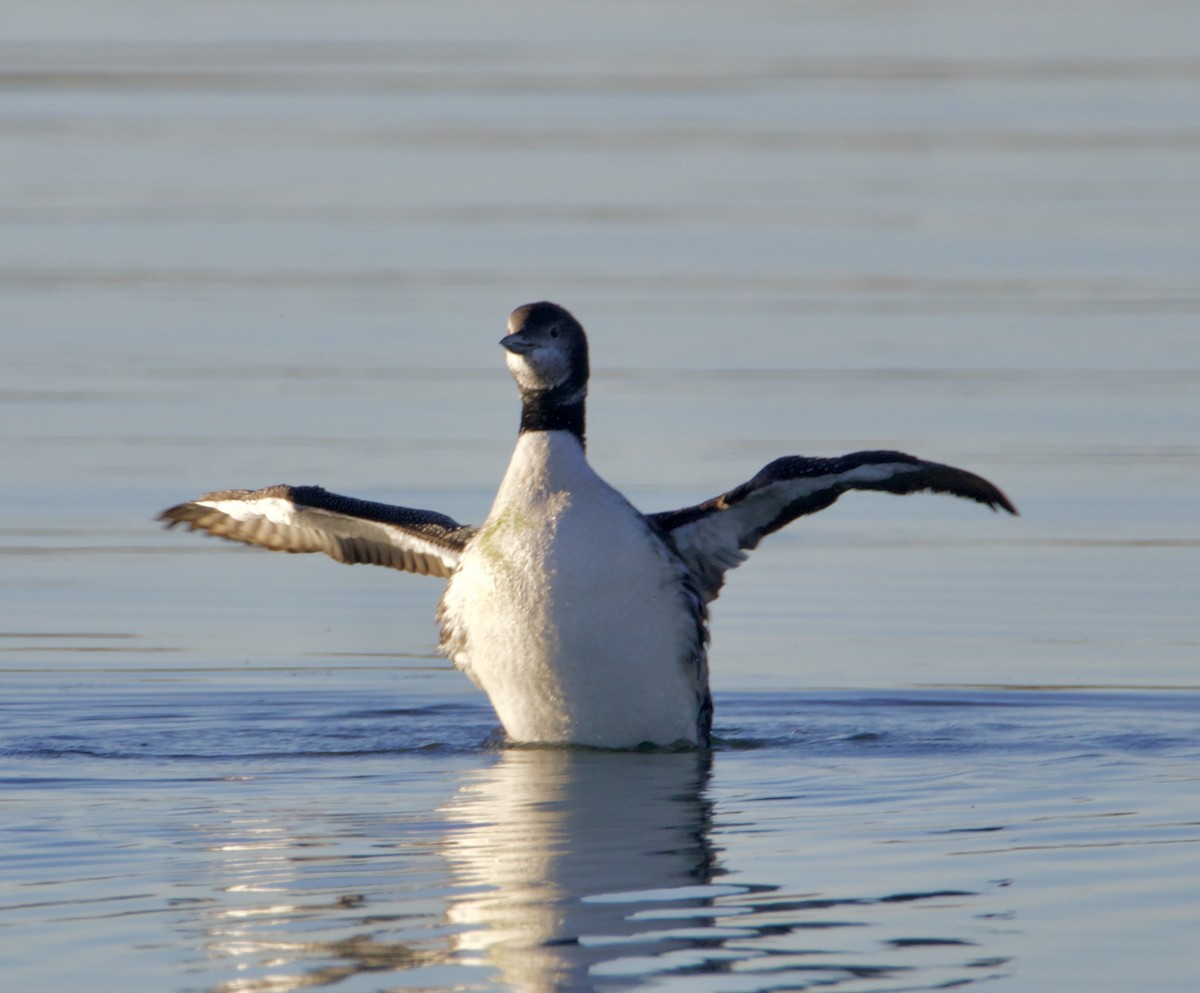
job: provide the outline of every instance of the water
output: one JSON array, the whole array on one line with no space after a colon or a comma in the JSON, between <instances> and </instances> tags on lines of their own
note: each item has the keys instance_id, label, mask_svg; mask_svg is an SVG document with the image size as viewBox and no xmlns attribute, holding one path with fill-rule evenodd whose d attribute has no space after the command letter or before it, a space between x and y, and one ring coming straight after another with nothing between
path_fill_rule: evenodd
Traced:
<instances>
[{"instance_id":1,"label":"water","mask_svg":"<svg viewBox=\"0 0 1200 993\"><path fill-rule=\"evenodd\" d=\"M1195 922L1195 758L1199 742L1193 702L1176 693L937 691L727 693L721 698L723 742L714 755L481 748L492 716L436 672L400 706L382 705L378 675L360 670L278 675L243 670L206 676L191 672L135 681L110 672L73 689L47 689L45 677L20 678L5 711L6 970L51 988L269 990L335 985L350 989L931 989L986 980L1011 989L1116 989L1136 974L1153 976L1156 989L1187 989L1182 948Z\"/></svg>"},{"instance_id":2,"label":"water","mask_svg":"<svg viewBox=\"0 0 1200 993\"><path fill-rule=\"evenodd\" d=\"M0 953L6 984L35 991L532 990L914 990L980 984L999 990L1192 990L1200 899L1197 493L1200 425L1200 137L1196 10L1177 3L694 5L175 4L161 10L109 2L7 5L0 63L0 349ZM496 343L511 307L544 296L573 308L593 337L592 461L647 511L681 506L730 487L777 455L893 446L983 472L1022 508L1016 521L943 499L857 496L772 538L730 580L713 612L717 747L710 756L500 748L486 701L432 652L438 582L158 532L158 509L213 487L309 482L480 521L504 467L518 412Z\"/></svg>"}]
</instances>

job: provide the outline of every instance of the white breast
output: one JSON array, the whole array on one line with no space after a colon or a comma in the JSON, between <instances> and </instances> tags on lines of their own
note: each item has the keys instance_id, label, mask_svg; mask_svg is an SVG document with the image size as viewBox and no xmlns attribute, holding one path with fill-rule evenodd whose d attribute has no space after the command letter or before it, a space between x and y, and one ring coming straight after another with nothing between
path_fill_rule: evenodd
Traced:
<instances>
[{"instance_id":1,"label":"white breast","mask_svg":"<svg viewBox=\"0 0 1200 993\"><path fill-rule=\"evenodd\" d=\"M488 519L466 550L443 598L444 646L454 659L487 693L510 738L521 742L568 743L613 747L698 741L697 716L706 680L695 615L682 582L682 564L650 530L641 515L592 471L577 440L568 432L522 433Z\"/></svg>"}]
</instances>

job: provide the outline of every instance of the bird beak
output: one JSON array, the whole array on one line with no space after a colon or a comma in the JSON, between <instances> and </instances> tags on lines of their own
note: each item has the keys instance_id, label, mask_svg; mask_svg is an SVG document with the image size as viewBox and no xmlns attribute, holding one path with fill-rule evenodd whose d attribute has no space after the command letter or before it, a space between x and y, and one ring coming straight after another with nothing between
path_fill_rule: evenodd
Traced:
<instances>
[{"instance_id":1,"label":"bird beak","mask_svg":"<svg viewBox=\"0 0 1200 993\"><path fill-rule=\"evenodd\" d=\"M515 354L524 354L533 350L537 345L526 338L519 333L514 333L506 336L500 340L499 344L507 350Z\"/></svg>"}]
</instances>

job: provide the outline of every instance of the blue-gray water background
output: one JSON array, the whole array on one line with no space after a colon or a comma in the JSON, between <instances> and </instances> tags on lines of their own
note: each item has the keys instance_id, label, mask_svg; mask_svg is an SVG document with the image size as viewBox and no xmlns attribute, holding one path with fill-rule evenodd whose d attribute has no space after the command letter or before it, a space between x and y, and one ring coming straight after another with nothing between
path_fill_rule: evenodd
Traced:
<instances>
[{"instance_id":1,"label":"blue-gray water background","mask_svg":"<svg viewBox=\"0 0 1200 993\"><path fill-rule=\"evenodd\" d=\"M978 984L1004 991L1193 991L1200 960L1200 621L1200 7L1184 2L398 3L8 0L0 42L0 957L6 989L108 993L442 990L896 991ZM776 455L893 447L970 468L998 482L1023 510L1016 520L947 498L857 495L775 537L737 571L713 609L718 750L704 757L497 749L487 702L433 652L438 581L159 532L153 514L207 489L292 481L482 520L516 432L517 402L497 345L509 309L542 297L570 306L591 332L594 372L589 428L592 462L646 511L682 506L739 483Z\"/></svg>"}]
</instances>

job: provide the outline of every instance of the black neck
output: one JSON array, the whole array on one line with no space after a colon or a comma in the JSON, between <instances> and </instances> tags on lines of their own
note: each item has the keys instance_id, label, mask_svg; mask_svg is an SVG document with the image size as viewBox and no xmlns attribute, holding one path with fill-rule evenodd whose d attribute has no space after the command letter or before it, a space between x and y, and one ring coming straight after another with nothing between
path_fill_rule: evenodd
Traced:
<instances>
[{"instance_id":1,"label":"black neck","mask_svg":"<svg viewBox=\"0 0 1200 993\"><path fill-rule=\"evenodd\" d=\"M523 392L520 432L565 430L575 435L582 446L585 442L585 393L576 388L567 386L548 390Z\"/></svg>"}]
</instances>

